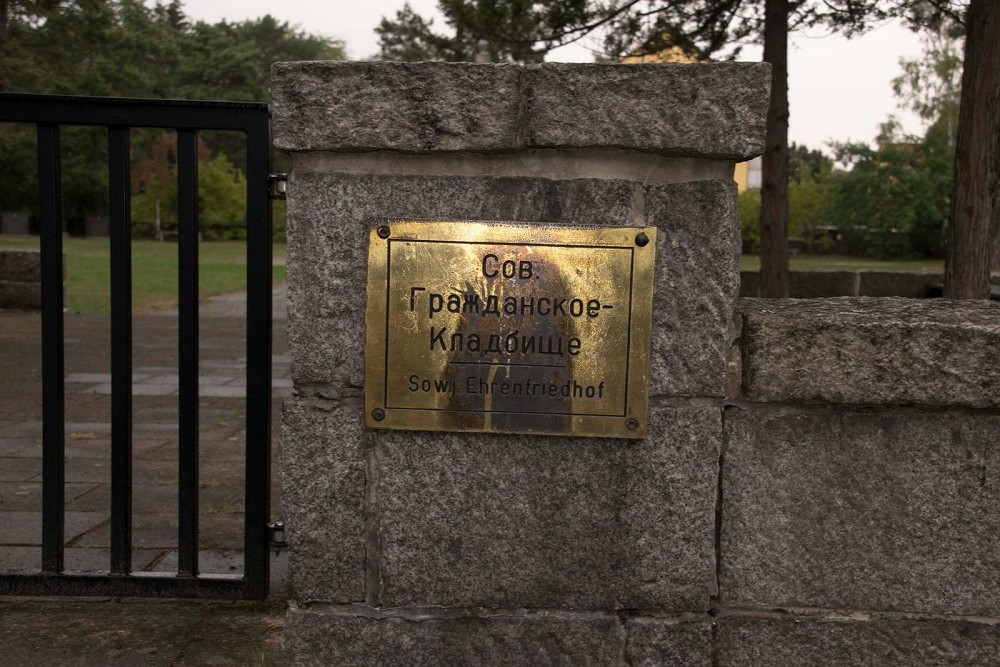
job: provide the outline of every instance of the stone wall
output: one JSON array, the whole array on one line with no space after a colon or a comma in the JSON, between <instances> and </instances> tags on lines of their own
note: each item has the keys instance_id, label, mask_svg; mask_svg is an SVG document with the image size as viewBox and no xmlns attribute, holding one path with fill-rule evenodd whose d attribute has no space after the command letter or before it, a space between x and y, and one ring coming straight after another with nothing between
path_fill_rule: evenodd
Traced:
<instances>
[{"instance_id":1,"label":"stone wall","mask_svg":"<svg viewBox=\"0 0 1000 667\"><path fill-rule=\"evenodd\" d=\"M292 593L285 642L293 664L769 664L851 662L976 662L997 648L997 486L998 312L981 305L922 311L880 301L747 302L738 310L740 238L731 165L762 151L769 71L763 65L533 66L362 63L276 64L272 81L275 145L294 153L288 189L289 332L295 393L283 408L281 467ZM640 440L368 430L363 426L363 345L368 223L374 216L658 227L648 436Z\"/></svg>"},{"instance_id":2,"label":"stone wall","mask_svg":"<svg viewBox=\"0 0 1000 667\"><path fill-rule=\"evenodd\" d=\"M35 250L22 250L0 249L0 309L13 309L36 310L41 309L41 253Z\"/></svg>"},{"instance_id":3,"label":"stone wall","mask_svg":"<svg viewBox=\"0 0 1000 667\"><path fill-rule=\"evenodd\" d=\"M794 270L789 272L789 298L816 298L853 296L927 298L933 296L936 287L938 297L944 274L918 271L850 270ZM759 297L759 273L755 271L741 271L740 297Z\"/></svg>"},{"instance_id":4,"label":"stone wall","mask_svg":"<svg viewBox=\"0 0 1000 667\"><path fill-rule=\"evenodd\" d=\"M916 301L900 298L840 298L807 300L743 299L741 305L740 383L732 383L724 414L717 647L719 664L994 664L1000 652L1000 304L990 302Z\"/></svg>"}]
</instances>

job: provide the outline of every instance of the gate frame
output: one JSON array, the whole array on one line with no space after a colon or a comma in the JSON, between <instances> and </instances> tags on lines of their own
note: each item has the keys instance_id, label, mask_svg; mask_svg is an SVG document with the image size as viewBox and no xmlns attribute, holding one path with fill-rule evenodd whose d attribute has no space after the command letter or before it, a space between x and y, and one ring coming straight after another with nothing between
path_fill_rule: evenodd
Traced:
<instances>
[{"instance_id":1,"label":"gate frame","mask_svg":"<svg viewBox=\"0 0 1000 667\"><path fill-rule=\"evenodd\" d=\"M0 93L0 122L33 123L38 131L39 198L42 287L42 389L43 432L42 565L40 572L0 572L0 595L99 595L103 596L265 599L269 591L269 551L272 321L272 229L269 187L271 145L268 105L258 103L110 98ZM201 130L240 131L247 136L247 375L245 477L244 568L243 575L198 574L198 315L197 132ZM111 248L111 559L108 573L64 572L64 482L65 453L63 292L60 125L102 126L108 129ZM131 571L132 376L130 162L130 131L133 127L176 130L178 155L179 387L178 570L176 574Z\"/></svg>"}]
</instances>

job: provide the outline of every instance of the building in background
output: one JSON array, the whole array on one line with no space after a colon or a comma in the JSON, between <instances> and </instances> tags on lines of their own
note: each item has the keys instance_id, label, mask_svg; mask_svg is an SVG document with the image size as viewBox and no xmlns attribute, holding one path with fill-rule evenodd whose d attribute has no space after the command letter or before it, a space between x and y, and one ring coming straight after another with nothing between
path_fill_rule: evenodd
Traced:
<instances>
[{"instance_id":1,"label":"building in background","mask_svg":"<svg viewBox=\"0 0 1000 667\"><path fill-rule=\"evenodd\" d=\"M734 178L737 184L739 194L749 189L762 187L762 158L759 156L747 162L738 163L735 165Z\"/></svg>"}]
</instances>

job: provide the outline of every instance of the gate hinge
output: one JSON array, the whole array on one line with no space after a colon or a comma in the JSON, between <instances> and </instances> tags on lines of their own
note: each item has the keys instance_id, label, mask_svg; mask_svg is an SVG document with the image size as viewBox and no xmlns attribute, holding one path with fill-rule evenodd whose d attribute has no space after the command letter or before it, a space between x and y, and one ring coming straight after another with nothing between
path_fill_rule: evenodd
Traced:
<instances>
[{"instance_id":1,"label":"gate hinge","mask_svg":"<svg viewBox=\"0 0 1000 667\"><path fill-rule=\"evenodd\" d=\"M284 524L282 520L277 522L269 523L268 526L269 542L271 547L278 548L283 548L287 547L287 543L285 540Z\"/></svg>"},{"instance_id":2,"label":"gate hinge","mask_svg":"<svg viewBox=\"0 0 1000 667\"><path fill-rule=\"evenodd\" d=\"M286 199L287 185L287 173L269 174L268 181L268 193L270 198L282 200Z\"/></svg>"}]
</instances>

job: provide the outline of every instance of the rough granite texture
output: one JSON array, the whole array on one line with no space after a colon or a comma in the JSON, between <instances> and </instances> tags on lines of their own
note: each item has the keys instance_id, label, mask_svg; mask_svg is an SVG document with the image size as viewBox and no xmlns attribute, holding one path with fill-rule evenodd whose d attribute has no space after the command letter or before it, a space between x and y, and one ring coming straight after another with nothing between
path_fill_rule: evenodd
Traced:
<instances>
[{"instance_id":1,"label":"rough granite texture","mask_svg":"<svg viewBox=\"0 0 1000 667\"><path fill-rule=\"evenodd\" d=\"M41 310L41 282L17 282L0 280L0 309Z\"/></svg>"},{"instance_id":2,"label":"rough granite texture","mask_svg":"<svg viewBox=\"0 0 1000 667\"><path fill-rule=\"evenodd\" d=\"M807 667L870 665L917 665L928 667L996 665L1000 654L1000 626L964 621L889 619L879 618L871 620L786 617L723 616L719 621L718 664L722 667L773 665L793 665Z\"/></svg>"},{"instance_id":3,"label":"rough granite texture","mask_svg":"<svg viewBox=\"0 0 1000 667\"><path fill-rule=\"evenodd\" d=\"M643 440L416 433L384 430L373 453L381 556L381 582L378 603L385 606L561 607L583 609L636 608L707 610L713 558L717 466L721 431L721 411L717 408L683 409L653 408L650 415L649 435Z\"/></svg>"},{"instance_id":4,"label":"rough granite texture","mask_svg":"<svg viewBox=\"0 0 1000 667\"><path fill-rule=\"evenodd\" d=\"M1000 616L1000 416L975 415L963 411L922 413L907 409L869 411L824 408L792 409L728 408L725 413L725 453L721 547L721 596L722 604L771 608L788 606Z\"/></svg>"},{"instance_id":5,"label":"rough granite texture","mask_svg":"<svg viewBox=\"0 0 1000 667\"><path fill-rule=\"evenodd\" d=\"M920 300L897 298L841 298L816 300L779 300L745 299L739 303L743 314L744 396L752 401L820 401L859 405L904 405L1000 407L1000 303L982 301Z\"/></svg>"},{"instance_id":6,"label":"rough granite texture","mask_svg":"<svg viewBox=\"0 0 1000 667\"><path fill-rule=\"evenodd\" d=\"M602 64L550 64L525 68L527 118L523 124L526 144L533 147L590 147L635 149L668 155L744 160L763 152L766 116L769 100L770 66L763 64L714 63L689 65L677 64L612 65Z\"/></svg>"},{"instance_id":7,"label":"rough granite texture","mask_svg":"<svg viewBox=\"0 0 1000 667\"><path fill-rule=\"evenodd\" d=\"M705 622L684 622L670 621L657 618L631 617L627 621L626 665L633 667L658 667L668 665L695 667L712 665L711 654L711 625Z\"/></svg>"},{"instance_id":8,"label":"rough granite texture","mask_svg":"<svg viewBox=\"0 0 1000 667\"><path fill-rule=\"evenodd\" d=\"M726 353L734 339L733 320L739 287L740 224L736 207L736 187L733 181L698 181L649 188L646 195L646 224L658 226L656 269L654 292L650 391L651 396L725 396Z\"/></svg>"},{"instance_id":9,"label":"rough granite texture","mask_svg":"<svg viewBox=\"0 0 1000 667\"><path fill-rule=\"evenodd\" d=\"M302 609L291 609L286 616L285 649L290 665L561 665L567 667L620 664L624 641L624 629L615 615L594 613L557 615L541 613L513 616L406 619L400 617L376 618Z\"/></svg>"},{"instance_id":10,"label":"rough granite texture","mask_svg":"<svg viewBox=\"0 0 1000 667\"><path fill-rule=\"evenodd\" d=\"M762 153L770 80L770 65L743 63L619 65L615 64L548 64L527 66L455 63L332 62L275 63L271 75L274 146L280 150L356 152L392 150L405 153L466 152L497 153L532 148L632 149L669 156L745 160Z\"/></svg>"},{"instance_id":11,"label":"rough granite texture","mask_svg":"<svg viewBox=\"0 0 1000 667\"><path fill-rule=\"evenodd\" d=\"M461 151L492 152L514 151L519 147L520 69L517 65L494 65L480 66L469 64L362 62L313 62L275 63L271 73L272 121L275 147L281 150L332 150L346 152L386 150L414 153Z\"/></svg>"},{"instance_id":12,"label":"rough granite texture","mask_svg":"<svg viewBox=\"0 0 1000 667\"><path fill-rule=\"evenodd\" d=\"M282 414L280 471L283 491L283 508L290 559L290 584L294 597L301 602L315 600L364 601L366 594L365 561L365 481L364 450L373 435L363 430L361 401L317 402L293 398L285 401Z\"/></svg>"},{"instance_id":13,"label":"rough granite texture","mask_svg":"<svg viewBox=\"0 0 1000 667\"><path fill-rule=\"evenodd\" d=\"M41 254L38 250L0 249L0 281L27 282L41 282Z\"/></svg>"},{"instance_id":14,"label":"rough granite texture","mask_svg":"<svg viewBox=\"0 0 1000 667\"><path fill-rule=\"evenodd\" d=\"M583 179L560 181L538 178L501 178L354 176L342 174L294 173L289 183L288 218L289 339L293 358L292 375L297 385L321 385L328 396L359 392L363 384L363 355L357 352L364 338L364 300L369 220L375 217L488 220L601 225L655 224L659 227L655 292L651 395L723 396L725 353L733 337L729 330L738 287L739 227L735 204L735 185L720 181L701 181L645 188L633 182Z\"/></svg>"}]
</instances>

